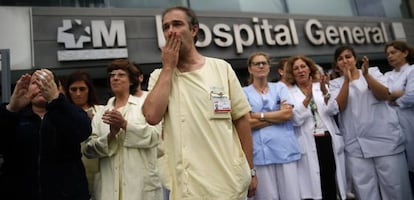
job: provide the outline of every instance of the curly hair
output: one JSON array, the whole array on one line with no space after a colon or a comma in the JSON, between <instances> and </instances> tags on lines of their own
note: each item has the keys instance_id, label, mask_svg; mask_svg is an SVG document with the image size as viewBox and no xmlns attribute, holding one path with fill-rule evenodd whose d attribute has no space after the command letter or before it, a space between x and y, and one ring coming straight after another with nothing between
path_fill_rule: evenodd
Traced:
<instances>
[{"instance_id":1,"label":"curly hair","mask_svg":"<svg viewBox=\"0 0 414 200\"><path fill-rule=\"evenodd\" d=\"M287 82L293 85L296 84L296 81L293 74L293 67L294 63L298 60L300 60L304 61L309 68L310 70L310 76L312 77L313 81L318 81L318 75L320 72L315 63L312 59L303 55L298 55L290 57L286 63L285 70L285 78Z\"/></svg>"}]
</instances>

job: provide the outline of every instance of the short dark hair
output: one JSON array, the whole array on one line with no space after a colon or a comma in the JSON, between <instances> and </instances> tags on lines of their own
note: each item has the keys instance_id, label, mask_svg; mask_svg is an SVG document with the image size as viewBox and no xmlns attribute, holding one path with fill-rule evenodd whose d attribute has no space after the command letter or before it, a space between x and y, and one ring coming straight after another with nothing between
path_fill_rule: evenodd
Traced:
<instances>
[{"instance_id":1,"label":"short dark hair","mask_svg":"<svg viewBox=\"0 0 414 200\"><path fill-rule=\"evenodd\" d=\"M346 50L349 50L356 60L357 58L354 48L350 46L346 45L343 46L341 46L336 49L334 55L334 62L335 64L337 60L341 53Z\"/></svg>"},{"instance_id":2,"label":"short dark hair","mask_svg":"<svg viewBox=\"0 0 414 200\"><path fill-rule=\"evenodd\" d=\"M193 10L189 8L181 6L174 6L176 7L171 7L166 9L162 14L162 20L163 20L165 15L169 12L173 10L178 10L182 11L186 14L188 18L187 22L189 23L190 27L190 28L195 27L193 26L199 27L199 21L197 16ZM194 43L196 43L198 39L197 33L194 38Z\"/></svg>"},{"instance_id":3,"label":"short dark hair","mask_svg":"<svg viewBox=\"0 0 414 200\"><path fill-rule=\"evenodd\" d=\"M132 63L137 69L138 76L143 75L143 72L139 65L136 63L134 62Z\"/></svg>"}]
</instances>

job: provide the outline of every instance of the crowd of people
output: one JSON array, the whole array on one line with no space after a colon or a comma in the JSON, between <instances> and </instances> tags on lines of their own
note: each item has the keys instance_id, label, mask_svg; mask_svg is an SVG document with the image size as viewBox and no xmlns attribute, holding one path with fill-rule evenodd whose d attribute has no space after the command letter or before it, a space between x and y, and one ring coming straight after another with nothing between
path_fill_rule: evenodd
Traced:
<instances>
[{"instance_id":1,"label":"crowd of people","mask_svg":"<svg viewBox=\"0 0 414 200\"><path fill-rule=\"evenodd\" d=\"M151 73L147 91L142 90L143 74L139 67L126 59L113 60L107 67L109 88L113 95L104 105L99 102L93 82L86 72L76 71L68 76L64 86L49 69L37 69L31 74L23 74L17 82L9 103L0 105L0 124L3 129L0 142L0 153L4 158L0 176L0 195L9 199L47 200L278 200L324 199L329 200L355 198L361 200L413 200L414 182L414 112L414 49L401 40L385 44L384 53L392 70L383 74L377 67L369 67L369 57L359 58L351 46L339 46L333 54L333 71L328 75L309 56L295 55L281 60L278 65L279 81L269 81L270 57L266 52L253 52L246 62L250 77L247 85L241 85L231 65L223 59L207 57L198 52L195 45L199 26L196 14L186 7L170 7L162 13L162 26L166 42L161 51L162 67Z\"/></svg>"}]
</instances>

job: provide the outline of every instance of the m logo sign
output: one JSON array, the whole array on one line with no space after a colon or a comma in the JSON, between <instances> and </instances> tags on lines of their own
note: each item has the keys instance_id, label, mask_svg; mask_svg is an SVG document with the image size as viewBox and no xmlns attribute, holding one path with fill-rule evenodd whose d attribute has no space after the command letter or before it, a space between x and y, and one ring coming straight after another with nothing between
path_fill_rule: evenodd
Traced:
<instances>
[{"instance_id":1,"label":"m logo sign","mask_svg":"<svg viewBox=\"0 0 414 200\"><path fill-rule=\"evenodd\" d=\"M83 25L81 20L70 20L66 19L62 20L63 26L58 27L57 36L57 42L64 44L65 50L58 50L57 55L59 61L91 60L106 59L124 58L128 57L128 51L126 47L126 38L125 25L123 20L111 20L109 31L104 20L91 20L90 26Z\"/></svg>"}]
</instances>

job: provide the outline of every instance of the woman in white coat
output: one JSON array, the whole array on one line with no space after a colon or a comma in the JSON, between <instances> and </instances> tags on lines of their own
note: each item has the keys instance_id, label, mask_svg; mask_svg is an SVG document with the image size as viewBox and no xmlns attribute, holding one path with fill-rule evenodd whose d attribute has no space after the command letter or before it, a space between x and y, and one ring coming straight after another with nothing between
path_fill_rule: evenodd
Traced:
<instances>
[{"instance_id":1,"label":"woman in white coat","mask_svg":"<svg viewBox=\"0 0 414 200\"><path fill-rule=\"evenodd\" d=\"M293 56L288 61L285 69L286 79L291 85L289 92L294 102L293 117L294 127L301 147L302 157L298 164L298 171L300 179L300 185L301 195L303 199L337 199L337 189L339 189L339 196L342 200L346 198L346 188L345 165L343 146L344 146L342 137L337 135L339 131L333 117L336 113L331 104L328 88L326 87L323 75L319 76L320 74L313 60L305 56ZM318 82L320 77L321 83Z\"/></svg>"},{"instance_id":2,"label":"woman in white coat","mask_svg":"<svg viewBox=\"0 0 414 200\"><path fill-rule=\"evenodd\" d=\"M133 96L140 84L138 80L139 75L135 66L126 60L120 59L112 62L107 69L109 77L109 81L111 89L115 96L109 99L107 104L102 110L97 112L94 117L92 123L92 134L86 142L86 146L82 152L89 158L99 158L101 181L101 187L95 195L97 200L121 200L144 199L158 200L162 199L161 183L158 175L157 158L157 146L160 142L161 130L160 125L152 126L147 123L142 113L141 108L144 101L145 95L139 97Z\"/></svg>"},{"instance_id":3,"label":"woman in white coat","mask_svg":"<svg viewBox=\"0 0 414 200\"><path fill-rule=\"evenodd\" d=\"M390 93L390 104L397 112L401 126L406 138L406 156L408 161L408 165L412 192L414 191L414 122L413 124L414 115L414 49L402 41L392 41L385 46L385 51L388 62L394 69L384 74L387 82L387 86Z\"/></svg>"},{"instance_id":4,"label":"woman in white coat","mask_svg":"<svg viewBox=\"0 0 414 200\"><path fill-rule=\"evenodd\" d=\"M369 200L385 200L389 199L398 200L412 200L411 190L409 186L408 171L407 164L404 152L405 148L405 142L396 111L388 105L389 94L383 74L375 67L368 69L368 58L364 56L362 66L360 71L356 66L357 62L356 54L352 47L348 46L342 46L335 49L334 60L336 65L342 72L342 76L330 81L331 98L335 99L339 112L339 122L341 133L344 139L345 147L346 160L349 167L356 195L358 199Z\"/></svg>"}]
</instances>

